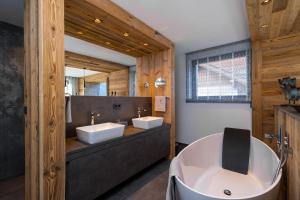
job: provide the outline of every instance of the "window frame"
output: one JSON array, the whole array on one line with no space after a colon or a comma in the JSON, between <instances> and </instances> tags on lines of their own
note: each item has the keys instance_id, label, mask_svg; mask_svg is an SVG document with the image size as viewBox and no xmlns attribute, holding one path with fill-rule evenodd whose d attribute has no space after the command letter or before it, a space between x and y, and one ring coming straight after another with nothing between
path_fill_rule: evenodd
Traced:
<instances>
[{"instance_id":1,"label":"window frame","mask_svg":"<svg viewBox=\"0 0 300 200\"><path fill-rule=\"evenodd\" d=\"M206 49L191 52L186 54L186 103L226 103L247 104L251 104L252 95L251 94L251 85L252 81L251 66L251 44L249 39L245 40L239 41ZM242 51L246 53L247 71L247 75L248 75L246 79L247 83L247 95L225 96L203 96L203 98L197 95L197 67L194 67L193 62L197 61L197 65L199 64L199 60L206 58L208 60L213 57L217 57L222 58L220 57L226 54L233 54L231 59L235 59L234 54Z\"/></svg>"}]
</instances>

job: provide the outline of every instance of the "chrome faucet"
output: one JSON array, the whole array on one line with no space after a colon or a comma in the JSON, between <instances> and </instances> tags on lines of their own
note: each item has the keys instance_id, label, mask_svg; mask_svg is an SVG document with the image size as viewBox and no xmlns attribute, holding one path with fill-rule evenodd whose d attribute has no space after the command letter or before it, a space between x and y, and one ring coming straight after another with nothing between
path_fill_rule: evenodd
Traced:
<instances>
[{"instance_id":1,"label":"chrome faucet","mask_svg":"<svg viewBox=\"0 0 300 200\"><path fill-rule=\"evenodd\" d=\"M95 117L97 117L101 116L101 113L98 113L93 112L89 113L91 114L91 125L94 125L95 123Z\"/></svg>"},{"instance_id":2,"label":"chrome faucet","mask_svg":"<svg viewBox=\"0 0 300 200\"><path fill-rule=\"evenodd\" d=\"M142 112L146 112L148 110L141 108L143 107L139 107L137 108L138 110L138 118L141 118L141 114Z\"/></svg>"},{"instance_id":3,"label":"chrome faucet","mask_svg":"<svg viewBox=\"0 0 300 200\"><path fill-rule=\"evenodd\" d=\"M271 133L265 134L265 138L270 140L271 141L274 139L278 140L277 141L277 146L279 157L279 162L277 167L273 176L272 183L271 181L272 185L276 180L280 172L280 171L286 163L289 155L293 156L293 150L290 146L288 133L286 131L286 136L283 137L282 134L282 129L280 126L278 134L276 137L274 133Z\"/></svg>"}]
</instances>

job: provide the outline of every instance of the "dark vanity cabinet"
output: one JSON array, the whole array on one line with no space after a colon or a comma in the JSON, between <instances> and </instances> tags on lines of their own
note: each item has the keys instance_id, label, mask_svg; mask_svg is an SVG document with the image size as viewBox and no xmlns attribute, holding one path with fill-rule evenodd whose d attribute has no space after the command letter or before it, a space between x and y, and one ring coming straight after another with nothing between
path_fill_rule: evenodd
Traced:
<instances>
[{"instance_id":1,"label":"dark vanity cabinet","mask_svg":"<svg viewBox=\"0 0 300 200\"><path fill-rule=\"evenodd\" d=\"M146 130L130 127L126 129L123 137L117 138L109 141L91 145L82 144L75 139L67 141L66 188L66 199L73 200L90 200L96 198L147 167L163 158L168 156L169 152L169 139L170 125L165 124L162 126Z\"/></svg>"}]
</instances>

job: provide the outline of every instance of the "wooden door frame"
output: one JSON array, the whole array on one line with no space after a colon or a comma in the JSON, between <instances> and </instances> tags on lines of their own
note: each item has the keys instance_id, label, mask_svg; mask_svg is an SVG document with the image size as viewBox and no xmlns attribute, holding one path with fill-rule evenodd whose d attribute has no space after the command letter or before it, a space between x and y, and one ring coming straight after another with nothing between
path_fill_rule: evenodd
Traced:
<instances>
[{"instance_id":1,"label":"wooden door frame","mask_svg":"<svg viewBox=\"0 0 300 200\"><path fill-rule=\"evenodd\" d=\"M25 0L25 7L24 28L25 54L25 153L25 200L52 199L65 199L65 142L64 77L64 0Z\"/></svg>"},{"instance_id":2,"label":"wooden door frame","mask_svg":"<svg viewBox=\"0 0 300 200\"><path fill-rule=\"evenodd\" d=\"M64 9L64 0L25 0L25 18L24 22L25 34L24 38L25 44L25 161L25 200L51 199L60 200L65 198L65 162L66 158L65 149L65 108L64 85ZM126 11L109 0L103 0L99 1L91 0L85 0L93 4L121 22L131 27L133 31L138 31L148 37L166 46L164 57L159 56L157 59L160 63L160 74L167 76L167 86L160 95L168 96L168 108L166 113L158 113L154 112L155 115L162 115L168 123L172 125L170 136L170 159L175 155L175 80L174 76L175 68L175 55L174 46L172 42L144 23L131 15ZM150 77L155 78L156 74L150 74ZM155 92L151 95L154 99ZM148 55L150 59L153 55Z\"/></svg>"}]
</instances>

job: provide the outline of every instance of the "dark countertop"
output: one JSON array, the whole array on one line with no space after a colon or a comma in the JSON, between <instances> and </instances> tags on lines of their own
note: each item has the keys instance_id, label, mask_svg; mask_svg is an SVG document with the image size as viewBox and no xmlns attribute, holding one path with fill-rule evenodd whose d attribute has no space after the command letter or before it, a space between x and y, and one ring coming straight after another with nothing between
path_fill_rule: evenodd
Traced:
<instances>
[{"instance_id":1,"label":"dark countertop","mask_svg":"<svg viewBox=\"0 0 300 200\"><path fill-rule=\"evenodd\" d=\"M100 149L108 148L110 146L114 143L117 143L126 139L135 138L137 138L135 136L146 134L151 134L152 131L156 131L157 129L170 128L171 124L164 124L161 126L150 129L148 129L134 128L132 125L125 128L123 136L106 141L101 142L94 144L89 144L82 142L77 139L77 137L67 138L66 141L66 148L67 160L71 160L75 157L77 157L76 153L81 152L79 153L86 152L92 152L97 151Z\"/></svg>"},{"instance_id":2,"label":"dark countertop","mask_svg":"<svg viewBox=\"0 0 300 200\"><path fill-rule=\"evenodd\" d=\"M274 109L277 109L286 113L294 117L299 120L300 120L300 105L279 105L274 107L276 108Z\"/></svg>"}]
</instances>

